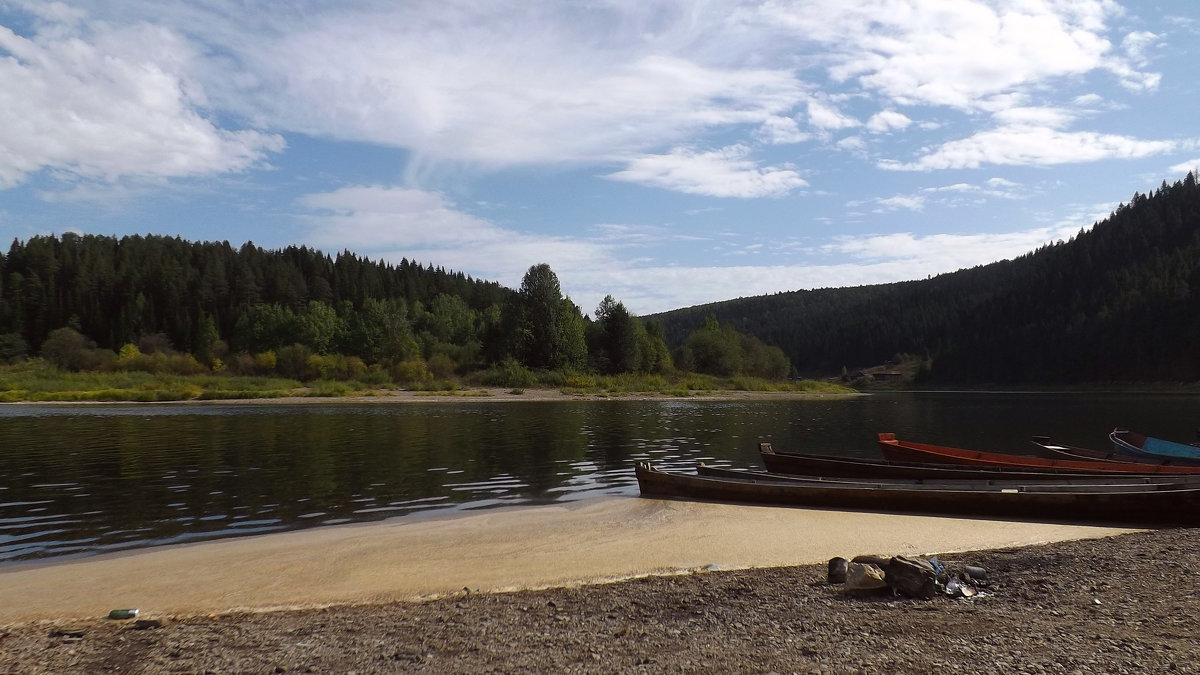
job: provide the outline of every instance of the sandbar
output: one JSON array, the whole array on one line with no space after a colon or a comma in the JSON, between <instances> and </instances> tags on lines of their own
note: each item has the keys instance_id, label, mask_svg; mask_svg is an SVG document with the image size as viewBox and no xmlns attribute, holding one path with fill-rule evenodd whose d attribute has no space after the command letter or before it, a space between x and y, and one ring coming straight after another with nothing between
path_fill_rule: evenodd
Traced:
<instances>
[{"instance_id":1,"label":"sandbar","mask_svg":"<svg viewBox=\"0 0 1200 675\"><path fill-rule=\"evenodd\" d=\"M811 564L864 553L917 555L1012 547L1066 540L1104 537L1131 531L1121 528L661 500L631 496L587 499L563 504L507 508L436 517L405 517L374 523L331 526L291 532L146 549L61 562L15 565L0 570L0 624L45 619L102 617L116 608L138 608L148 617L419 600L451 594L521 590L596 583L649 575Z\"/></svg>"}]
</instances>

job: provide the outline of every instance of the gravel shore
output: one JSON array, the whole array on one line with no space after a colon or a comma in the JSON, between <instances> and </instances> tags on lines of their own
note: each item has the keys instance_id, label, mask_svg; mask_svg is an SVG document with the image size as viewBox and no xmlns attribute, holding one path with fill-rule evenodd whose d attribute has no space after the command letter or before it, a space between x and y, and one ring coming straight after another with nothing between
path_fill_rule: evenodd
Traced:
<instances>
[{"instance_id":1,"label":"gravel shore","mask_svg":"<svg viewBox=\"0 0 1200 675\"><path fill-rule=\"evenodd\" d=\"M493 672L866 673L924 672L1087 673L1200 672L1200 588L1194 571L1200 564L1200 530L1169 529L1035 546L941 556L947 565L980 565L988 571L988 586L974 598L916 600L891 597L852 597L826 581L825 565L695 573L551 590L484 594L467 592L426 602L359 605L306 610L220 615L142 617L142 622L105 620L43 621L0 627L0 671L19 673L121 672L344 672L371 673L406 672L471 673Z\"/></svg>"}]
</instances>

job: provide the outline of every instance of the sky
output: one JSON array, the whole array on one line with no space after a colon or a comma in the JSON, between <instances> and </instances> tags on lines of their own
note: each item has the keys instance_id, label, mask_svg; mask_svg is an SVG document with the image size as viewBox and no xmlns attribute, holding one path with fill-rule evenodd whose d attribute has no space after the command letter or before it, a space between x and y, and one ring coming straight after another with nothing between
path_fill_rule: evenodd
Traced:
<instances>
[{"instance_id":1,"label":"sky","mask_svg":"<svg viewBox=\"0 0 1200 675\"><path fill-rule=\"evenodd\" d=\"M589 314L610 294L638 316L736 297L917 279L1004 259L1077 235L1124 202L1200 167L1200 6L1193 0L289 0L0 0L0 242L66 232L104 235L155 234L275 249L293 245L387 261L415 260L517 288L529 266L548 262L571 299Z\"/></svg>"}]
</instances>

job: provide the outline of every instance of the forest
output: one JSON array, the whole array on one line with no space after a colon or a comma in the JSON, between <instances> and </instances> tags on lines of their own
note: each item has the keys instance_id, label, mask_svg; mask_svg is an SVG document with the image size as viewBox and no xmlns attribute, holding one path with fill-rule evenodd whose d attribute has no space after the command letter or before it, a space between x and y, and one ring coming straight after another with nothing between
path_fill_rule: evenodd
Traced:
<instances>
[{"instance_id":1,"label":"forest","mask_svg":"<svg viewBox=\"0 0 1200 675\"><path fill-rule=\"evenodd\" d=\"M830 378L844 372L904 358L919 360L918 380L966 385L1087 383L1200 382L1200 217L1200 189L1192 173L1183 180L1134 197L1092 228L1017 258L914 281L869 286L795 291L714 303L638 318L610 295L588 314L562 294L557 274L546 264L531 265L518 290L406 259L397 264L367 259L345 250L334 256L301 246L269 251L248 242L236 249L227 242L191 242L166 236L107 236L67 234L14 241L0 261L0 364L38 356L69 370L135 370L282 376L304 381L326 378L418 383L484 372L515 373L605 374L690 372L729 376Z\"/></svg>"},{"instance_id":2,"label":"forest","mask_svg":"<svg viewBox=\"0 0 1200 675\"><path fill-rule=\"evenodd\" d=\"M1192 383L1200 379L1200 197L1194 173L1183 180L1131 198L1102 221L1065 242L1052 243L1020 257L915 281L849 288L807 290L744 298L682 309L647 317L661 323L669 345L714 318L782 349L800 374L823 376L888 362L904 354L922 360L921 380L952 384Z\"/></svg>"},{"instance_id":3,"label":"forest","mask_svg":"<svg viewBox=\"0 0 1200 675\"><path fill-rule=\"evenodd\" d=\"M212 373L279 376L304 381L328 379L419 385L492 369L504 383L530 380L530 373L662 374L676 371L676 358L687 371L721 376L786 377L791 368L782 352L716 321L703 322L670 353L660 325L634 316L610 295L589 316L562 294L557 274L546 264L532 265L517 290L406 259L396 264L362 258L346 250L333 256L303 246L267 251L249 242L236 249L227 242L192 242L166 236L107 236L67 234L14 241L0 261L0 364L37 356L68 371L163 371L186 375Z\"/></svg>"}]
</instances>

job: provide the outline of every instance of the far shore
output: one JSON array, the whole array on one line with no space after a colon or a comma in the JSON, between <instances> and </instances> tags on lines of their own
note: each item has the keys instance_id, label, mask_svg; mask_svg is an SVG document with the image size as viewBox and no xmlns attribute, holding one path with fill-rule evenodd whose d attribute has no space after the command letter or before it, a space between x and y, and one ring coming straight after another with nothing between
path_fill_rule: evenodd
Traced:
<instances>
[{"instance_id":1,"label":"far shore","mask_svg":"<svg viewBox=\"0 0 1200 675\"><path fill-rule=\"evenodd\" d=\"M314 396L290 396L266 398L194 399L150 402L134 401L26 401L2 402L0 406L61 406L132 405L294 405L432 403L463 402L525 402L628 401L742 401L829 399L845 398L866 395L862 392L828 393L784 391L715 390L699 392L685 396L652 392L610 393L590 393L568 392L553 388L531 388L520 390L505 388L482 387L448 391L433 391L382 389L371 394L334 397Z\"/></svg>"}]
</instances>

